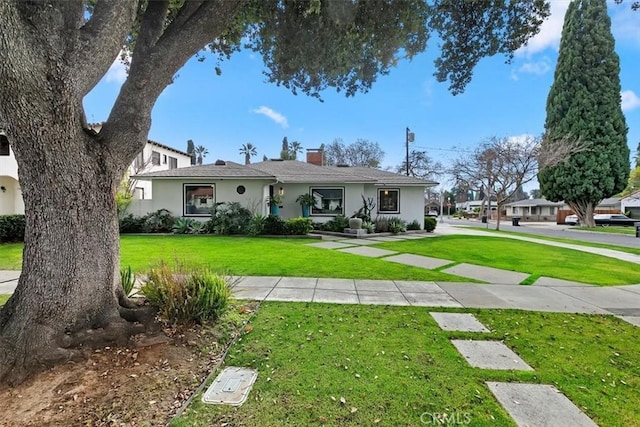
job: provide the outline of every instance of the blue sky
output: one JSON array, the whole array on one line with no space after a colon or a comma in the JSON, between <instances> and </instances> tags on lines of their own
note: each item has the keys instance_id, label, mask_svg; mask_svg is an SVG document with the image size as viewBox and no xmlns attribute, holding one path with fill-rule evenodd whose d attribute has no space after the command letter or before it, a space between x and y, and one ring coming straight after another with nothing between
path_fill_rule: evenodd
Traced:
<instances>
[{"instance_id":1,"label":"blue sky","mask_svg":"<svg viewBox=\"0 0 640 427\"><path fill-rule=\"evenodd\" d=\"M511 64L505 64L504 56L483 59L476 69L472 81L463 94L454 96L449 93L447 83L438 83L433 76L433 61L439 54L437 42L432 40L427 51L410 62L404 61L388 75L380 77L370 92L350 98L329 89L322 94L324 102L302 95L296 96L286 89L265 82L261 58L251 52L241 52L222 64L223 75L216 77L212 57L201 63L193 59L180 71L177 79L160 96L153 111L150 139L184 150L188 139L208 148L207 164L219 159L244 162L238 150L243 143L252 142L257 148L259 155L252 160L261 161L263 156L278 158L283 137L300 142L304 148L315 148L339 138L348 144L360 138L378 142L386 154L381 166L393 167L401 163L405 154L405 128L409 127L416 137L411 149L423 150L446 166L460 154L457 150L470 148L490 136L540 135L544 129L546 97L552 83L565 10L569 2L564 0L551 0L552 15L543 25L541 32L519 51ZM640 12L630 11L630 1L620 5L608 4L617 51L620 58L623 108L629 129L628 142L633 155L640 139ZM126 74L121 64L116 62L98 85L85 99L87 118L91 123L106 119ZM449 187L445 176L439 180Z\"/></svg>"}]
</instances>

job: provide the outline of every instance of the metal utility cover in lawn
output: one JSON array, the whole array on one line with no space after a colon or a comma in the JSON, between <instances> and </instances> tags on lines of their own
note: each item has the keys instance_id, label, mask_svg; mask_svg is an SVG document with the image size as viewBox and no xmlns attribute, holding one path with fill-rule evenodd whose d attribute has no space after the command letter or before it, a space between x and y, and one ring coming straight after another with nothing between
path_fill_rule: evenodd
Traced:
<instances>
[{"instance_id":1,"label":"metal utility cover in lawn","mask_svg":"<svg viewBox=\"0 0 640 427\"><path fill-rule=\"evenodd\" d=\"M210 404L225 404L235 406L240 406L245 402L252 387L257 377L257 371L246 368L236 367L227 367L220 373L209 387L202 397L202 402Z\"/></svg>"}]
</instances>

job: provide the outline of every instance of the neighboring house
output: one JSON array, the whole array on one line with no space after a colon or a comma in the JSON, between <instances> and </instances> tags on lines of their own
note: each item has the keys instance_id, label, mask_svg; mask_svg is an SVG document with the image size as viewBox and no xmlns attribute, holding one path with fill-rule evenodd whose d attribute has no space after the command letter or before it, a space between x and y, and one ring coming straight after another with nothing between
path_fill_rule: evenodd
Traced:
<instances>
[{"instance_id":1,"label":"neighboring house","mask_svg":"<svg viewBox=\"0 0 640 427\"><path fill-rule=\"evenodd\" d=\"M0 130L0 215L19 214L24 213L24 206L21 189L19 184L17 163L14 155L11 149L7 138L3 131Z\"/></svg>"},{"instance_id":2,"label":"neighboring house","mask_svg":"<svg viewBox=\"0 0 640 427\"><path fill-rule=\"evenodd\" d=\"M422 225L424 214L424 190L439 183L367 167L337 167L314 164L315 158L309 155L306 162L291 160L270 160L245 166L232 162L218 161L212 164L158 172L144 173L135 177L139 180L150 180L153 184L154 199L134 201L130 207L129 212L140 215L163 208L171 211L173 215L207 219L210 215L210 210L217 204L225 202L238 202L252 211L266 215L270 212L267 203L269 196L277 194L284 198L278 213L284 218L301 216L301 206L295 201L299 195L310 193L316 198L316 206L309 212L313 222L325 222L338 215L351 216L363 206L362 196L373 199L376 205L372 214L373 218L380 215L399 217L408 222L416 220Z\"/></svg>"},{"instance_id":3,"label":"neighboring house","mask_svg":"<svg viewBox=\"0 0 640 427\"><path fill-rule=\"evenodd\" d=\"M17 162L5 134L0 129L0 215L15 214L24 214L24 204L19 182ZM191 158L189 154L154 141L148 141L143 150L130 165L128 172L129 176L144 172L165 170L190 166ZM130 186L135 199L149 199L153 196L151 182L132 180ZM100 124L91 124L93 129L99 132Z\"/></svg>"},{"instance_id":4,"label":"neighboring house","mask_svg":"<svg viewBox=\"0 0 640 427\"><path fill-rule=\"evenodd\" d=\"M609 211L604 213L617 213L621 211L621 199L618 197L610 197L612 198L607 198L603 200L596 206L595 211Z\"/></svg>"},{"instance_id":5,"label":"neighboring house","mask_svg":"<svg viewBox=\"0 0 640 427\"><path fill-rule=\"evenodd\" d=\"M526 199L515 202L504 204L505 212L508 217L519 217L524 220L542 221L553 220L555 221L558 210L565 206L564 202L554 202L543 199Z\"/></svg>"},{"instance_id":6,"label":"neighboring house","mask_svg":"<svg viewBox=\"0 0 640 427\"><path fill-rule=\"evenodd\" d=\"M489 201L477 200L471 200L469 201L461 202L456 204L457 210L461 210L469 214L478 213L482 207L483 203L486 210L488 207ZM495 198L496 197L492 197L491 204L491 211L497 211L497 202Z\"/></svg>"},{"instance_id":7,"label":"neighboring house","mask_svg":"<svg viewBox=\"0 0 640 427\"><path fill-rule=\"evenodd\" d=\"M631 214L630 217L635 218L640 218L640 191L636 191L620 199L621 206L619 210L623 213L628 212Z\"/></svg>"}]
</instances>

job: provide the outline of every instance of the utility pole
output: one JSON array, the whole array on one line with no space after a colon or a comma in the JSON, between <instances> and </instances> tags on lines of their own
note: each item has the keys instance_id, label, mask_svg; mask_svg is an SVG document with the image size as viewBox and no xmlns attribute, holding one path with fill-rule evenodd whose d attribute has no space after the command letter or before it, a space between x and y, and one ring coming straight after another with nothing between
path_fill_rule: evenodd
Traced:
<instances>
[{"instance_id":1,"label":"utility pole","mask_svg":"<svg viewBox=\"0 0 640 427\"><path fill-rule=\"evenodd\" d=\"M414 132L410 132L410 130L407 126L406 131L406 136L405 140L406 150L406 175L408 176L410 175L409 154L409 144L410 142L414 142L415 136Z\"/></svg>"}]
</instances>

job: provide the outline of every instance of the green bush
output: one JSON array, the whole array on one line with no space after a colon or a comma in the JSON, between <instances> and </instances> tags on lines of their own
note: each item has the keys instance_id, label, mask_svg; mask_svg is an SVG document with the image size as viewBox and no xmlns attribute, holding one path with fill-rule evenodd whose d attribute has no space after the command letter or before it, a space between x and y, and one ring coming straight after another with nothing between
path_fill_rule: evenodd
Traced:
<instances>
[{"instance_id":1,"label":"green bush","mask_svg":"<svg viewBox=\"0 0 640 427\"><path fill-rule=\"evenodd\" d=\"M175 222L176 218L166 209L160 209L156 211L151 213L150 213L143 218L145 218L144 227L144 232L149 233L170 233Z\"/></svg>"},{"instance_id":2,"label":"green bush","mask_svg":"<svg viewBox=\"0 0 640 427\"><path fill-rule=\"evenodd\" d=\"M385 216L379 216L376 218L375 225L375 230L378 234L379 233L389 232L389 218Z\"/></svg>"},{"instance_id":3,"label":"green bush","mask_svg":"<svg viewBox=\"0 0 640 427\"><path fill-rule=\"evenodd\" d=\"M131 296L135 283L136 279L135 275L132 271L130 266L128 266L127 269L123 269L120 271L121 283L124 292L127 297Z\"/></svg>"},{"instance_id":4,"label":"green bush","mask_svg":"<svg viewBox=\"0 0 640 427\"><path fill-rule=\"evenodd\" d=\"M119 227L120 233L142 233L145 231L145 227L146 217L137 217L132 214L129 214L119 218Z\"/></svg>"},{"instance_id":5,"label":"green bush","mask_svg":"<svg viewBox=\"0 0 640 427\"><path fill-rule=\"evenodd\" d=\"M191 228L193 223L198 222L192 218L177 218L172 227L173 234L191 234Z\"/></svg>"},{"instance_id":6,"label":"green bush","mask_svg":"<svg viewBox=\"0 0 640 427\"><path fill-rule=\"evenodd\" d=\"M282 235L286 233L285 222L283 219L278 216L273 215L269 215L264 222L263 234L268 235Z\"/></svg>"},{"instance_id":7,"label":"green bush","mask_svg":"<svg viewBox=\"0 0 640 427\"><path fill-rule=\"evenodd\" d=\"M20 242L24 241L25 229L25 219L24 215L0 215L0 243L11 242Z\"/></svg>"},{"instance_id":8,"label":"green bush","mask_svg":"<svg viewBox=\"0 0 640 427\"><path fill-rule=\"evenodd\" d=\"M247 234L250 223L253 216L249 210L237 202L226 202L217 205L212 213L212 217L208 222L206 228L213 231L218 234L224 235Z\"/></svg>"},{"instance_id":9,"label":"green bush","mask_svg":"<svg viewBox=\"0 0 640 427\"><path fill-rule=\"evenodd\" d=\"M406 222L403 220L397 217L393 217L389 219L389 230L390 232L395 234L396 233L405 232L406 230Z\"/></svg>"},{"instance_id":10,"label":"green bush","mask_svg":"<svg viewBox=\"0 0 640 427\"><path fill-rule=\"evenodd\" d=\"M425 217L424 220L424 227L425 231L429 232L433 232L436 228L437 222L436 218L430 217Z\"/></svg>"},{"instance_id":11,"label":"green bush","mask_svg":"<svg viewBox=\"0 0 640 427\"><path fill-rule=\"evenodd\" d=\"M161 317L172 324L185 324L202 323L209 320L216 320L226 310L231 293L230 289L225 278L208 270L197 271L186 274L180 271L175 272L165 264L163 264L149 272L147 281L142 287L142 292L152 305L157 306Z\"/></svg>"},{"instance_id":12,"label":"green bush","mask_svg":"<svg viewBox=\"0 0 640 427\"><path fill-rule=\"evenodd\" d=\"M410 223L407 224L406 229L409 230L421 230L421 226L420 223L416 220L415 220Z\"/></svg>"},{"instance_id":13,"label":"green bush","mask_svg":"<svg viewBox=\"0 0 640 427\"><path fill-rule=\"evenodd\" d=\"M349 227L349 218L347 218L343 215L337 215L337 216L323 224L322 230L336 232L344 232L344 229Z\"/></svg>"},{"instance_id":14,"label":"green bush","mask_svg":"<svg viewBox=\"0 0 640 427\"><path fill-rule=\"evenodd\" d=\"M366 230L368 234L371 234L375 233L375 227L373 223L369 221L363 221L362 225L362 229Z\"/></svg>"},{"instance_id":15,"label":"green bush","mask_svg":"<svg viewBox=\"0 0 640 427\"><path fill-rule=\"evenodd\" d=\"M286 234L295 235L305 235L313 230L312 223L311 219L300 217L295 218L290 218L285 221L285 226Z\"/></svg>"},{"instance_id":16,"label":"green bush","mask_svg":"<svg viewBox=\"0 0 640 427\"><path fill-rule=\"evenodd\" d=\"M263 215L259 214L254 214L250 221L248 228L247 233L252 236L256 236L260 235L264 233L265 225L267 217Z\"/></svg>"}]
</instances>

